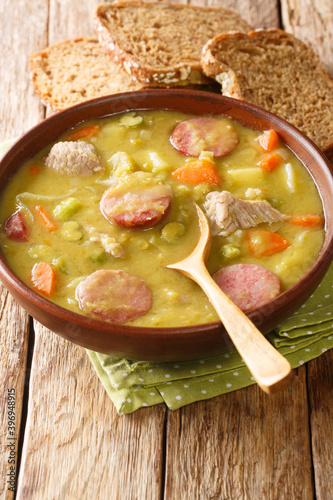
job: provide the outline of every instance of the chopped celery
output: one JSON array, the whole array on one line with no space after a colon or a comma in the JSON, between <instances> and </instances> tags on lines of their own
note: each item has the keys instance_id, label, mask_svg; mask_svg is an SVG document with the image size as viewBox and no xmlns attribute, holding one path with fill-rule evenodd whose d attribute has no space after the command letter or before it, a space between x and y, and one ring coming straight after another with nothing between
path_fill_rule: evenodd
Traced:
<instances>
[{"instance_id":1,"label":"chopped celery","mask_svg":"<svg viewBox=\"0 0 333 500\"><path fill-rule=\"evenodd\" d=\"M54 217L58 220L64 221L67 220L79 210L81 206L81 202L75 198L70 197L64 200L58 205L54 208L53 213Z\"/></svg>"},{"instance_id":2,"label":"chopped celery","mask_svg":"<svg viewBox=\"0 0 333 500\"><path fill-rule=\"evenodd\" d=\"M63 256L59 256L59 257L53 259L52 261L52 265L57 268L64 272L66 272L65 260Z\"/></svg>"},{"instance_id":3,"label":"chopped celery","mask_svg":"<svg viewBox=\"0 0 333 500\"><path fill-rule=\"evenodd\" d=\"M127 114L120 119L119 124L128 128L132 128L136 127L142 123L144 121L143 120L142 116L136 116L131 114Z\"/></svg>"},{"instance_id":4,"label":"chopped celery","mask_svg":"<svg viewBox=\"0 0 333 500\"><path fill-rule=\"evenodd\" d=\"M102 264L106 261L106 254L103 248L99 247L93 247L89 252L89 257L91 261L95 263Z\"/></svg>"}]
</instances>

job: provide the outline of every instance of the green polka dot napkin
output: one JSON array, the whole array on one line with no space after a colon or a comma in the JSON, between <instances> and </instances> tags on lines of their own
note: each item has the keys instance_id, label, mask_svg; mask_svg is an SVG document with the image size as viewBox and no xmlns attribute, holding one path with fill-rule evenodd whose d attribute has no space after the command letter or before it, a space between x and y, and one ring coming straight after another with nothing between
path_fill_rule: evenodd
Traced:
<instances>
[{"instance_id":1,"label":"green polka dot napkin","mask_svg":"<svg viewBox=\"0 0 333 500\"><path fill-rule=\"evenodd\" d=\"M164 402L172 411L191 403L210 398L254 384L254 380L238 353L233 350L216 356L189 362L169 363L157 363L142 361L131 361L91 351L86 351L101 381L120 415L133 412L139 408L153 405ZM333 263L324 279L310 299L294 314L268 335L269 341L289 360L293 369L319 356L324 352L333 347ZM10 140L0 145L0 155L14 142Z\"/></svg>"},{"instance_id":2,"label":"green polka dot napkin","mask_svg":"<svg viewBox=\"0 0 333 500\"><path fill-rule=\"evenodd\" d=\"M95 369L119 414L131 413L139 408L164 402L172 411L191 403L210 398L254 384L254 380L238 353L234 350L212 357L189 362L165 363L138 361L134 362L91 351L87 351ZM324 279L310 299L294 314L268 335L268 339L289 361L294 369L319 356L324 352L333 347L333 263Z\"/></svg>"}]
</instances>

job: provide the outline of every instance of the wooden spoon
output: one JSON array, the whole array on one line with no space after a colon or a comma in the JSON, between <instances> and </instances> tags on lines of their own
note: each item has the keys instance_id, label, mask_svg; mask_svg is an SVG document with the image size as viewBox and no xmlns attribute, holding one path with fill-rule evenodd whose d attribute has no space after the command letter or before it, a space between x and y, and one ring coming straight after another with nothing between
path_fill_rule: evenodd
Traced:
<instances>
[{"instance_id":1,"label":"wooden spoon","mask_svg":"<svg viewBox=\"0 0 333 500\"><path fill-rule=\"evenodd\" d=\"M205 265L205 260L208 256L211 248L211 237L209 225L206 217L200 208L195 204L199 218L200 228L200 236L199 241L194 250L187 258L166 267L179 271L196 282L203 290L213 305L230 337L259 386L267 393L275 393L288 386L292 380L294 375L289 363L268 341L245 314L229 299L211 277Z\"/></svg>"}]
</instances>

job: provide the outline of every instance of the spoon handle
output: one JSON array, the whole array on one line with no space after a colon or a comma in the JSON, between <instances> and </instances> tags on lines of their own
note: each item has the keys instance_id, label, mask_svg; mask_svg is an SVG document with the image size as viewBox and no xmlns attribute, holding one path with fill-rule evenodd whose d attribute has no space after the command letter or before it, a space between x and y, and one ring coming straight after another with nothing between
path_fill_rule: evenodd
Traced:
<instances>
[{"instance_id":1,"label":"spoon handle","mask_svg":"<svg viewBox=\"0 0 333 500\"><path fill-rule=\"evenodd\" d=\"M274 393L279 391L288 386L291 382L293 378L293 372L289 363L268 341L245 314L229 299L211 277L205 266L203 265L195 269L187 268L182 268L183 273L197 282L204 291L214 307L235 346L258 384L266 393Z\"/></svg>"}]
</instances>

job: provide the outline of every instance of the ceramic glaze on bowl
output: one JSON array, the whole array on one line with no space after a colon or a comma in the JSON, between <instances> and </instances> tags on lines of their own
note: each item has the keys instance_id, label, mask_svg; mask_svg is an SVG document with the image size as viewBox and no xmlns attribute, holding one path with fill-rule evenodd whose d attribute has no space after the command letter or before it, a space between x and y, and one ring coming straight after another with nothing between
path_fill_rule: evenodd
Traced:
<instances>
[{"instance_id":1,"label":"ceramic glaze on bowl","mask_svg":"<svg viewBox=\"0 0 333 500\"><path fill-rule=\"evenodd\" d=\"M271 114L243 102L211 94L186 90L154 90L110 96L85 103L66 110L46 120L26 134L15 144L2 160L0 176L2 180L1 185L5 187L9 179L21 165L44 147L56 140L70 128L84 121L93 120L130 110L145 110L166 109L199 116L216 115L225 115L250 128L260 131L274 129L283 141L303 163L314 180L322 200L324 210L326 226L324 245L316 262L300 281L261 308L251 311L248 315L262 332L266 332L297 309L312 293L323 277L332 259L330 248L332 243L333 185L332 176L328 162L316 147L295 128ZM45 299L26 286L13 272L8 266L3 256L1 256L0 267L1 279L20 304L33 316L50 329L69 340L88 348L132 359L161 360L175 360L190 359L216 354L230 347L230 341L222 325L218 322L202 324L197 326L166 328L155 328L106 323L66 310Z\"/></svg>"}]
</instances>

